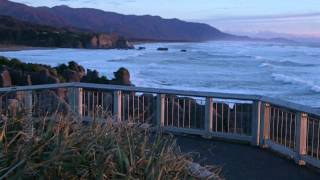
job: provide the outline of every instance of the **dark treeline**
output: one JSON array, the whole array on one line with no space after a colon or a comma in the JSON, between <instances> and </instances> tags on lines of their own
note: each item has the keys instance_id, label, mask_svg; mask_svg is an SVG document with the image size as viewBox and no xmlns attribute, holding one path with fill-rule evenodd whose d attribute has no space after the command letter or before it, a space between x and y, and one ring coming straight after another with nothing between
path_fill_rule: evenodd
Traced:
<instances>
[{"instance_id":1,"label":"dark treeline","mask_svg":"<svg viewBox=\"0 0 320 180\"><path fill-rule=\"evenodd\" d=\"M37 47L49 47L72 48L102 48L106 49L113 48L120 48L125 49L132 48L129 44L125 39L114 34L107 35L109 34L94 33L80 30L72 28L58 28L47 26L28 23L23 21L17 20L11 17L4 16L0 16L0 44L9 45L17 45Z\"/></svg>"}]
</instances>

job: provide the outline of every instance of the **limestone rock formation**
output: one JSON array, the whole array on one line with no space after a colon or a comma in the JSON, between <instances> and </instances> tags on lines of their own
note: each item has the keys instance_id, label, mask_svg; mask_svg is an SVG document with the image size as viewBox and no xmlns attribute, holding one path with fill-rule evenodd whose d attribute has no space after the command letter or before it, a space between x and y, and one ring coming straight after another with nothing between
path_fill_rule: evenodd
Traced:
<instances>
[{"instance_id":1,"label":"limestone rock formation","mask_svg":"<svg viewBox=\"0 0 320 180\"><path fill-rule=\"evenodd\" d=\"M126 68L122 67L117 71L115 72L114 73L115 78L111 81L111 84L124 85L132 85L131 81L130 80L130 74L128 70Z\"/></svg>"},{"instance_id":2,"label":"limestone rock formation","mask_svg":"<svg viewBox=\"0 0 320 180\"><path fill-rule=\"evenodd\" d=\"M100 34L93 36L90 41L92 43L88 46L91 48L106 49L115 49L113 48L120 49L133 49L133 47L126 39L115 34L107 35L109 34Z\"/></svg>"},{"instance_id":3,"label":"limestone rock formation","mask_svg":"<svg viewBox=\"0 0 320 180\"><path fill-rule=\"evenodd\" d=\"M56 67L51 67L46 65L36 64L31 64L23 63L16 59L9 60L9 59L0 56L0 65L3 65L0 69L1 78L0 79L0 87L19 86L27 85L50 84L64 82L79 82L92 83L107 84L128 85L132 85L130 79L130 74L128 70L124 68L120 68L117 72L114 73L115 77L112 81L108 80L106 76L100 76L98 71L94 70L87 69L87 71L80 65L73 61L71 61L67 64L62 64Z\"/></svg>"}]
</instances>

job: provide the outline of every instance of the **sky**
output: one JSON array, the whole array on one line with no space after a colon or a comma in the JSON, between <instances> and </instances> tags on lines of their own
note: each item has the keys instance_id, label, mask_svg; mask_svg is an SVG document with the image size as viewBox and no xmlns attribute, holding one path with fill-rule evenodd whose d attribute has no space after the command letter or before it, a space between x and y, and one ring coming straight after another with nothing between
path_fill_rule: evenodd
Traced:
<instances>
[{"instance_id":1,"label":"sky","mask_svg":"<svg viewBox=\"0 0 320 180\"><path fill-rule=\"evenodd\" d=\"M207 23L223 31L239 34L250 35L259 35L266 36L274 34L292 35L308 37L320 37L320 0L12 0L33 6L46 6L67 5L71 7L86 7L100 9L107 11L111 11L125 14L146 15L144 14L154 15L158 15L165 18L178 18L183 20Z\"/></svg>"}]
</instances>

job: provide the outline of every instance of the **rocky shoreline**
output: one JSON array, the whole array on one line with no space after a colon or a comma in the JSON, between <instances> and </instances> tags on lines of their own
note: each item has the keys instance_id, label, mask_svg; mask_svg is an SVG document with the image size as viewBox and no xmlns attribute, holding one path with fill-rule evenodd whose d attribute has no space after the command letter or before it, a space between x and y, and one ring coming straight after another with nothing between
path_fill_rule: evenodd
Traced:
<instances>
[{"instance_id":1,"label":"rocky shoreline","mask_svg":"<svg viewBox=\"0 0 320 180\"><path fill-rule=\"evenodd\" d=\"M122 67L118 71L114 72L114 78L109 79L105 76L101 76L98 71L89 69L85 70L85 68L73 61L71 61L67 64L61 64L55 67L48 66L48 65L28 63L24 63L17 59L9 59L5 57L0 57L0 72L1 76L0 79L0 87L23 86L28 85L51 84L55 83L74 82L96 83L101 84L111 84L132 86L130 79L130 74L127 69Z\"/></svg>"}]
</instances>

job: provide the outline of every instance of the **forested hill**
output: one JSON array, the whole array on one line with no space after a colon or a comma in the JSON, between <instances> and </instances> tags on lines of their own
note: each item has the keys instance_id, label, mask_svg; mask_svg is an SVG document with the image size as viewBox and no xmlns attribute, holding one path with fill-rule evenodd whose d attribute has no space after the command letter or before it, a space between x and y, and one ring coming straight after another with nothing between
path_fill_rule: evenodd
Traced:
<instances>
[{"instance_id":1,"label":"forested hill","mask_svg":"<svg viewBox=\"0 0 320 180\"><path fill-rule=\"evenodd\" d=\"M39 47L51 47L74 48L103 48L107 49L112 48L131 48L130 44L125 39L114 34L95 33L87 32L73 28L58 28L44 25L40 25L27 22L15 19L11 17L5 16L0 16L0 44L9 45L17 45Z\"/></svg>"},{"instance_id":2,"label":"forested hill","mask_svg":"<svg viewBox=\"0 0 320 180\"><path fill-rule=\"evenodd\" d=\"M236 39L240 39L244 37L236 36L221 32L221 31L209 25L201 23L196 23L188 22L177 19L165 19L158 16L153 16L147 15L143 16L127 15L112 12L108 12L96 9L84 8L71 8L67 6L45 7L33 7L5 0L0 0L0 15L11 16L21 20L33 23L47 25L57 27L73 27L83 29L94 32L111 33L116 33L131 40L144 40L167 41L200 41L215 40Z\"/></svg>"}]
</instances>

